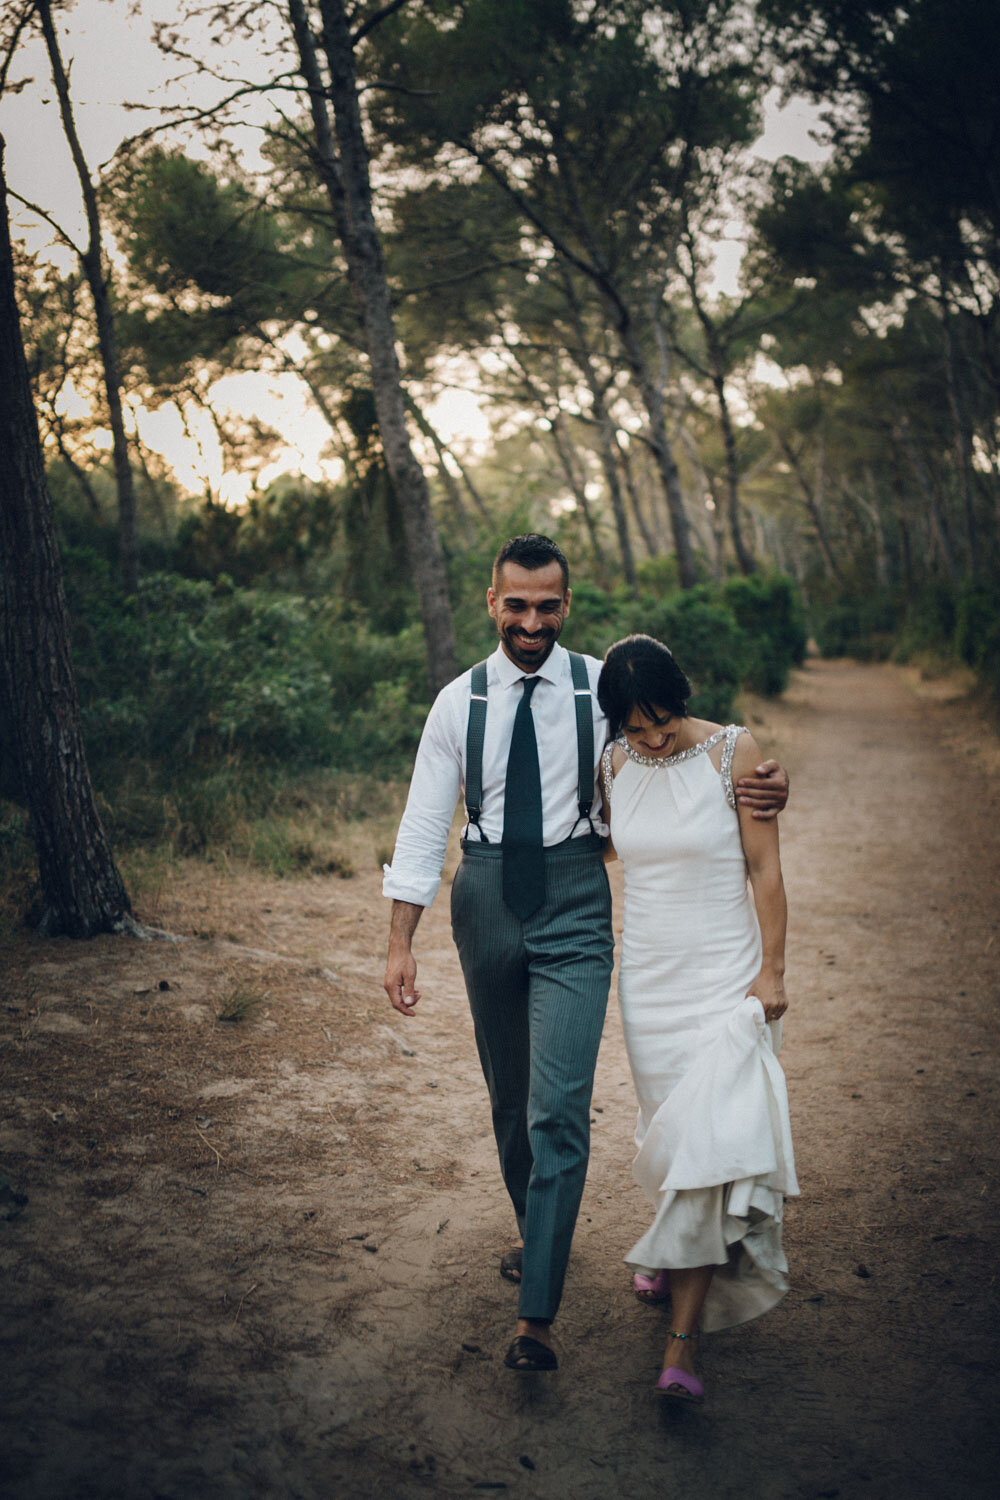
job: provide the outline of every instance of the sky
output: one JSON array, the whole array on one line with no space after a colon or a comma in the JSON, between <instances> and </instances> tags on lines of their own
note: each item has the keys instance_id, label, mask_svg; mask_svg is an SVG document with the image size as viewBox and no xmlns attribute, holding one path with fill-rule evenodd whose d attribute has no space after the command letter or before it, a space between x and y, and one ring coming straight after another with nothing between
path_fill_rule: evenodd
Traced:
<instances>
[{"instance_id":1,"label":"sky","mask_svg":"<svg viewBox=\"0 0 1000 1500\"><path fill-rule=\"evenodd\" d=\"M201 78L158 50L153 39L154 22L175 23L180 5L164 0L76 0L67 11L55 14L65 63L69 66L77 126L92 175L111 158L123 139L157 122L162 99L184 97L197 107L208 105L223 91L223 86ZM85 222L79 188L61 127L47 59L40 37L21 47L10 78L34 80L21 93L0 99L0 132L6 141L5 170L9 189L45 208L79 244L85 237ZM315 479L337 477L340 465L324 454L329 431L296 376L229 376L213 391L220 407L253 412L283 435L285 447L259 478L262 483L292 469ZM207 485L230 503L245 498L250 480L226 473L210 421L192 409L187 416L198 440L187 438L180 413L166 406L155 413L141 410L133 414L147 447L164 455L184 488L203 493ZM817 127L816 109L800 99L781 107L774 89L765 103L765 127L754 153L767 162L789 153L809 162L822 160L826 151L812 136ZM488 441L488 422L473 390L448 390L427 411L444 440L474 451ZM716 284L719 291L734 290L740 261L739 223L728 229L732 237L718 247ZM12 200L10 207L13 232L36 250L51 244L52 231ZM234 78L253 77L258 58L252 46L236 41L220 62ZM253 123L265 117L263 99L248 102L239 141L252 167L261 138ZM217 50L205 40L202 51L214 62Z\"/></svg>"}]
</instances>

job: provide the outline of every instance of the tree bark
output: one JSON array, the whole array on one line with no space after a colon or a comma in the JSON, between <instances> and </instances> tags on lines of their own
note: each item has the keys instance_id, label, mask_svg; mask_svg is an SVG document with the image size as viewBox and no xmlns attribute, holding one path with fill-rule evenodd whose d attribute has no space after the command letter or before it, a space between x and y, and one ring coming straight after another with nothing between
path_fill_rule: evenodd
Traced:
<instances>
[{"instance_id":1,"label":"tree bark","mask_svg":"<svg viewBox=\"0 0 1000 1500\"><path fill-rule=\"evenodd\" d=\"M6 456L0 467L0 628L2 697L13 709L9 728L20 784L28 804L46 907L43 931L81 937L127 928L130 902L98 814L83 747L78 700L70 653L68 616L50 498L17 311L0 140L0 441Z\"/></svg>"},{"instance_id":2,"label":"tree bark","mask_svg":"<svg viewBox=\"0 0 1000 1500\"><path fill-rule=\"evenodd\" d=\"M409 439L390 294L372 208L369 163L358 100L352 38L343 0L321 0L322 40L330 74L330 89L324 88L304 0L289 0L289 15L300 58L300 69L309 89L317 158L347 262L350 283L365 333L375 405L386 461L403 516L408 556L418 594L426 644L430 685L435 693L457 674L458 663L443 551L433 515L426 478L413 453ZM333 103L333 131L326 103L327 96Z\"/></svg>"},{"instance_id":3,"label":"tree bark","mask_svg":"<svg viewBox=\"0 0 1000 1500\"><path fill-rule=\"evenodd\" d=\"M68 81L52 19L50 0L36 0L36 6L49 58L63 126L84 200L88 229L88 245L79 257L93 302L105 391L113 442L113 455L118 499L120 566L123 586L128 594L138 592L139 564L136 498L121 398L121 375L116 333L104 255L97 196L76 130Z\"/></svg>"}]
</instances>

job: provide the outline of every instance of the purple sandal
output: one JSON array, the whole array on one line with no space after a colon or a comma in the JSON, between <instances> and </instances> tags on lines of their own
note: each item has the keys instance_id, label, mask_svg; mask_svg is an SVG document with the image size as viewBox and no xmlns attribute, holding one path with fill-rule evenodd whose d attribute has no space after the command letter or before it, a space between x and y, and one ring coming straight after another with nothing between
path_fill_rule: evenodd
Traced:
<instances>
[{"instance_id":1,"label":"purple sandal","mask_svg":"<svg viewBox=\"0 0 1000 1500\"><path fill-rule=\"evenodd\" d=\"M655 1387L658 1394L680 1401L697 1403L704 1400L705 1390L701 1380L679 1367L669 1366L662 1370ZM682 1340L698 1338L697 1333L686 1333L670 1330L670 1337Z\"/></svg>"},{"instance_id":2,"label":"purple sandal","mask_svg":"<svg viewBox=\"0 0 1000 1500\"><path fill-rule=\"evenodd\" d=\"M637 1297L642 1303L655 1304L668 1300L670 1294L669 1270L661 1268L653 1277L639 1272L633 1274L633 1289Z\"/></svg>"}]
</instances>

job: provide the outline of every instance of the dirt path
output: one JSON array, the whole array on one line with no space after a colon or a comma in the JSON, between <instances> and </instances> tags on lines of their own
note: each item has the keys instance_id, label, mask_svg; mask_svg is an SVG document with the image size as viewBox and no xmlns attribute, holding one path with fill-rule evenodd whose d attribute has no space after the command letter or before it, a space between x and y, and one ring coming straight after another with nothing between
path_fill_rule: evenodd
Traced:
<instances>
[{"instance_id":1,"label":"dirt path","mask_svg":"<svg viewBox=\"0 0 1000 1500\"><path fill-rule=\"evenodd\" d=\"M385 921L374 856L356 879L267 883L181 871L154 913L168 927L217 935L176 945L13 941L2 945L2 1166L25 1206L0 1193L5 1494L23 1500L405 1497L503 1494L559 1500L623 1497L958 1497L996 1494L998 1180L996 987L999 757L966 707L917 696L895 668L826 664L809 668L752 726L792 769L795 800L782 825L793 924L785 1053L803 1194L789 1209L786 1238L795 1289L771 1316L707 1341L705 1410L662 1410L651 1393L665 1316L632 1300L621 1258L646 1218L628 1169L634 1109L617 1016L611 1009L596 1081L591 1169L559 1329L563 1367L555 1377L519 1382L500 1367L517 1297L494 1268L511 1235L444 900L424 919L420 947L423 1017L395 1025L379 989ZM249 1005L248 1018L228 1026L216 1018L224 1002Z\"/></svg>"}]
</instances>

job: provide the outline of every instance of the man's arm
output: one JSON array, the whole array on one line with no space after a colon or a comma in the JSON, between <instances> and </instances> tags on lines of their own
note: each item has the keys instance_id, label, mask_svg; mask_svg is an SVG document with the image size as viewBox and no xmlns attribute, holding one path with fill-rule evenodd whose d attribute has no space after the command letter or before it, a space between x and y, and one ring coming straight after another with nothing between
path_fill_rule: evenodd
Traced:
<instances>
[{"instance_id":1,"label":"man's arm","mask_svg":"<svg viewBox=\"0 0 1000 1500\"><path fill-rule=\"evenodd\" d=\"M412 939L424 909L423 906L394 899L392 913L384 987L393 1006L402 1014L409 1017L414 1016L414 1008L420 997L420 992L415 988L416 964L412 951Z\"/></svg>"},{"instance_id":2,"label":"man's arm","mask_svg":"<svg viewBox=\"0 0 1000 1500\"><path fill-rule=\"evenodd\" d=\"M433 704L420 741L406 807L397 835L391 868L385 867L382 893L393 901L388 955L384 986L392 1004L403 1015L412 1016L420 993L415 989L416 965L412 952L412 940L424 908L431 905L438 890L449 830L461 782L461 726L444 691Z\"/></svg>"},{"instance_id":3,"label":"man's arm","mask_svg":"<svg viewBox=\"0 0 1000 1500\"><path fill-rule=\"evenodd\" d=\"M740 777L735 787L738 804L752 810L752 818L765 821L774 819L786 806L789 794L789 779L787 771L774 760L769 759L756 766L754 775L745 775Z\"/></svg>"}]
</instances>

